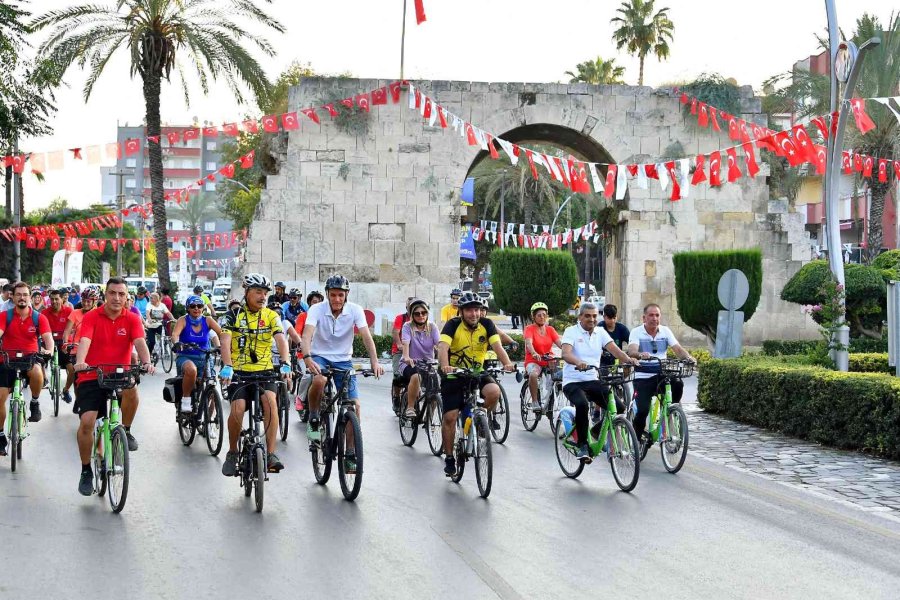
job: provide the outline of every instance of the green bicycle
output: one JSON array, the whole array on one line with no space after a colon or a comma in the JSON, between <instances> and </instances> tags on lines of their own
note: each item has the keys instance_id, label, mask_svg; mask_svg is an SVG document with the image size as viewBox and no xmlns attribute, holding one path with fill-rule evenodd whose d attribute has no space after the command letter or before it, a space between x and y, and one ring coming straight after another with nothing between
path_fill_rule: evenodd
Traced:
<instances>
[{"instance_id":1,"label":"green bicycle","mask_svg":"<svg viewBox=\"0 0 900 600\"><path fill-rule=\"evenodd\" d=\"M639 445L632 425L625 416L617 414L614 387L623 385L632 375L632 370L621 366L596 366L590 367L598 371L599 379L609 387L607 405L600 422L592 426L588 432L588 442L592 457L606 452L615 482L622 491L631 492L637 484L640 473ZM576 457L580 441L573 439L575 434L574 421L575 408L571 407L564 407L557 418L554 437L557 460L566 477L577 478L583 471L586 463Z\"/></svg>"},{"instance_id":2,"label":"green bicycle","mask_svg":"<svg viewBox=\"0 0 900 600\"><path fill-rule=\"evenodd\" d=\"M675 474L683 467L687 456L689 440L689 431L686 416L681 405L672 401L672 381L684 379L693 375L695 367L694 362L676 359L661 359L651 356L650 360L657 362L659 367L650 367L660 376L660 387L665 391L653 397L645 431L650 434L653 441L659 443L664 468L670 473ZM629 420L633 420L637 410L636 400L633 400L627 412ZM649 444L642 444L640 460L645 458L650 446Z\"/></svg>"},{"instance_id":3,"label":"green bicycle","mask_svg":"<svg viewBox=\"0 0 900 600\"><path fill-rule=\"evenodd\" d=\"M14 370L16 374L10 398L10 405L5 426L9 443L10 463L12 472L16 471L18 461L22 459L23 442L29 435L27 429L26 405L23 390L27 385L27 374L42 357L39 353L31 353L15 352L11 354L6 352L0 351L4 363L8 369Z\"/></svg>"}]
</instances>

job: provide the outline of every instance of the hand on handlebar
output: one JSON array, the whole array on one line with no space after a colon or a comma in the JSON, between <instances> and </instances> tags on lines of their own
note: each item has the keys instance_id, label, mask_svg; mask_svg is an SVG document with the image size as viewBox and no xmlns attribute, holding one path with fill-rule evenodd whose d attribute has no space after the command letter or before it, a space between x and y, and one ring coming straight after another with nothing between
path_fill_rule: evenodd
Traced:
<instances>
[{"instance_id":1,"label":"hand on handlebar","mask_svg":"<svg viewBox=\"0 0 900 600\"><path fill-rule=\"evenodd\" d=\"M640 353L640 359L642 359L646 360L651 358L651 354L647 352L644 352Z\"/></svg>"},{"instance_id":2,"label":"hand on handlebar","mask_svg":"<svg viewBox=\"0 0 900 600\"><path fill-rule=\"evenodd\" d=\"M503 366L505 372L510 373L516 371L516 367L515 363L508 363Z\"/></svg>"},{"instance_id":3,"label":"hand on handlebar","mask_svg":"<svg viewBox=\"0 0 900 600\"><path fill-rule=\"evenodd\" d=\"M149 362L142 364L142 372L146 373L147 374L152 375L154 374L156 370L154 366Z\"/></svg>"},{"instance_id":4,"label":"hand on handlebar","mask_svg":"<svg viewBox=\"0 0 900 600\"><path fill-rule=\"evenodd\" d=\"M371 361L371 369L376 379L381 377L384 373L384 369L376 360L372 359Z\"/></svg>"},{"instance_id":5,"label":"hand on handlebar","mask_svg":"<svg viewBox=\"0 0 900 600\"><path fill-rule=\"evenodd\" d=\"M581 371L585 371L590 370L591 366L584 362L581 362L576 365L576 370Z\"/></svg>"},{"instance_id":6,"label":"hand on handlebar","mask_svg":"<svg viewBox=\"0 0 900 600\"><path fill-rule=\"evenodd\" d=\"M452 374L456 369L455 367L448 365L441 367L441 371L445 374Z\"/></svg>"}]
</instances>

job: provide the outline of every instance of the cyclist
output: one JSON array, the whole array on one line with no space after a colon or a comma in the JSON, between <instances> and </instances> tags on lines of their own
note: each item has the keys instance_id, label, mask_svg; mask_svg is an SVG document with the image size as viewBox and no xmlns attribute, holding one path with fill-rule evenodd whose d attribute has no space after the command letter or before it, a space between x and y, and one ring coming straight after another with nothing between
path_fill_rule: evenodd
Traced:
<instances>
[{"instance_id":1,"label":"cyclist","mask_svg":"<svg viewBox=\"0 0 900 600\"><path fill-rule=\"evenodd\" d=\"M302 380L295 398L295 406L296 410L300 411L304 410L303 399L305 396L312 379L309 375L305 375ZM297 352L298 357L302 362L304 355L302 341L302 334L305 327L308 314L308 310L299 315L295 324L295 330L301 334L301 342ZM316 304L324 301L324 297L321 292L314 290L307 295L306 302L307 306L311 307Z\"/></svg>"},{"instance_id":2,"label":"cyclist","mask_svg":"<svg viewBox=\"0 0 900 600\"><path fill-rule=\"evenodd\" d=\"M463 292L458 288L453 288L450 293L450 302L442 307L440 312L439 327L443 327L449 320L458 316L459 312L458 306L460 298Z\"/></svg>"},{"instance_id":3,"label":"cyclist","mask_svg":"<svg viewBox=\"0 0 900 600\"><path fill-rule=\"evenodd\" d=\"M157 342L164 335L163 326L165 320L174 320L173 316L161 301L159 294L155 292L150 295L150 301L146 308L144 315L144 325L146 329L148 347L152 356Z\"/></svg>"},{"instance_id":4,"label":"cyclist","mask_svg":"<svg viewBox=\"0 0 900 600\"><path fill-rule=\"evenodd\" d=\"M629 339L628 354L637 359L648 359L652 356L659 359L665 359L669 348L680 358L696 364L696 360L681 346L671 330L667 327L660 324L661 318L660 307L653 303L644 306L641 325L631 330ZM662 381L658 372L659 363L655 361L646 363L635 372L634 385L637 412L634 417L633 424L639 443L649 445L653 443L652 438L644 436L646 419L650 411L652 397L657 394ZM683 382L675 380L671 382L673 402L679 403L683 394Z\"/></svg>"},{"instance_id":5,"label":"cyclist","mask_svg":"<svg viewBox=\"0 0 900 600\"><path fill-rule=\"evenodd\" d=\"M623 364L638 364L637 360L631 358L616 346L614 342L602 327L598 328L599 311L594 303L584 302L579 307L578 324L568 327L562 336L562 357L565 362L563 369L563 391L576 410L575 427L579 449L576 455L582 461L588 463L592 460L588 443L589 399L596 407L605 408L609 391L607 386L600 382L597 371L591 367L599 365L603 350L608 351ZM617 401L617 412L624 413L625 407Z\"/></svg>"},{"instance_id":6,"label":"cyclist","mask_svg":"<svg viewBox=\"0 0 900 600\"><path fill-rule=\"evenodd\" d=\"M173 346L173 351L178 355L176 359L176 369L177 375L183 378L180 408L181 412L190 413L192 409L191 397L198 375L205 373L206 363L203 359L203 351L209 350L211 343L210 331L221 337L222 330L217 322L213 318L203 314L205 305L199 296L191 295L186 300L187 314L181 317L176 321L172 331L172 338L177 341ZM196 344L199 348L185 348L184 344Z\"/></svg>"},{"instance_id":7,"label":"cyclist","mask_svg":"<svg viewBox=\"0 0 900 600\"><path fill-rule=\"evenodd\" d=\"M107 280L105 296L107 300L101 309L88 312L81 321L80 339L75 361L75 370L79 373L76 388L76 411L80 419L77 438L82 467L78 489L81 495L91 496L93 475L90 464L93 427L98 417L107 415L107 392L99 387L96 371L92 368L101 365L131 365L133 350L137 350L140 362L148 374L154 373L140 317L125 309L128 293L126 281L118 276ZM133 450L130 430L139 402L136 392L132 394L123 393L122 408L122 418L129 444L129 449Z\"/></svg>"},{"instance_id":8,"label":"cyclist","mask_svg":"<svg viewBox=\"0 0 900 600\"><path fill-rule=\"evenodd\" d=\"M466 292L459 297L458 306L461 316L452 318L444 325L438 346L438 358L441 369L447 376L442 379L441 386L443 409L442 433L445 456L445 474L449 477L456 473L456 466L453 454L453 444L458 413L464 402L464 381L449 374L456 368L469 368L480 372L487 350L492 348L508 373L516 369L501 345L501 340L493 321L481 316L482 302L474 293ZM485 399L485 408L490 414L499 400L501 392L497 383L488 375L481 373L478 382L481 396Z\"/></svg>"},{"instance_id":9,"label":"cyclist","mask_svg":"<svg viewBox=\"0 0 900 600\"><path fill-rule=\"evenodd\" d=\"M32 292L31 297L32 308L37 312L43 312L47 307L44 297L40 291L36 289Z\"/></svg>"},{"instance_id":10,"label":"cyclist","mask_svg":"<svg viewBox=\"0 0 900 600\"><path fill-rule=\"evenodd\" d=\"M88 286L81 294L81 301L78 307L70 313L66 327L63 333L63 338L68 343L77 345L80 339L80 330L84 315L93 309L98 301L99 295L98 289L92 286ZM67 350L67 378L63 393L63 400L68 404L72 399L69 391L76 380L73 361L71 361Z\"/></svg>"},{"instance_id":11,"label":"cyclist","mask_svg":"<svg viewBox=\"0 0 900 600\"><path fill-rule=\"evenodd\" d=\"M403 325L409 320L409 312L410 302L416 298L408 296L405 306L406 310L396 315L394 319L391 332L392 344L390 351L393 377L392 380L392 398L397 399L401 392L400 382L402 378L403 367L401 363L402 353L400 348L401 344L400 336Z\"/></svg>"},{"instance_id":12,"label":"cyclist","mask_svg":"<svg viewBox=\"0 0 900 600\"><path fill-rule=\"evenodd\" d=\"M225 323L227 319L227 315L234 310L238 309L242 304L240 300L236 299L231 299L228 303L226 313L221 316L218 320L219 327L224 327Z\"/></svg>"},{"instance_id":13,"label":"cyclist","mask_svg":"<svg viewBox=\"0 0 900 600\"><path fill-rule=\"evenodd\" d=\"M68 293L66 288L56 289L50 291L51 307L42 313L48 320L53 337L55 346L59 350L58 359L58 366L66 370L67 374L67 386L72 377L72 367L69 363L69 356L64 347L66 338L65 333L69 318L73 310L68 301ZM62 398L67 402L71 401L66 387Z\"/></svg>"},{"instance_id":14,"label":"cyclist","mask_svg":"<svg viewBox=\"0 0 900 600\"><path fill-rule=\"evenodd\" d=\"M542 302L536 302L531 306L530 311L533 323L527 326L524 331L525 347L525 371L529 380L529 388L532 399L531 408L538 411L541 407L540 398L538 387L541 371L548 366L548 361L542 358L545 354L549 354L554 346L562 348L561 338L555 328L547 324L549 317L549 310L546 304Z\"/></svg>"},{"instance_id":15,"label":"cyclist","mask_svg":"<svg viewBox=\"0 0 900 600\"><path fill-rule=\"evenodd\" d=\"M147 288L143 286L139 286L136 291L136 295L134 299L134 306L139 312L142 319L146 319L146 314L147 308L150 303L150 300Z\"/></svg>"},{"instance_id":16,"label":"cyclist","mask_svg":"<svg viewBox=\"0 0 900 600\"><path fill-rule=\"evenodd\" d=\"M274 311L278 316L281 322L283 332L291 345L299 345L302 340L301 336L295 329L292 323L284 318L283 306L274 301L269 303L268 308ZM275 340L273 340L273 346L272 351L273 363L277 371L280 363L275 344Z\"/></svg>"},{"instance_id":17,"label":"cyclist","mask_svg":"<svg viewBox=\"0 0 900 600\"><path fill-rule=\"evenodd\" d=\"M606 304L603 308L602 315L604 328L607 333L613 340L618 348L627 348L630 335L628 327L617 321L617 307L612 304ZM615 358L609 353L605 351L600 361L602 365L611 365L615 364Z\"/></svg>"},{"instance_id":18,"label":"cyclist","mask_svg":"<svg viewBox=\"0 0 900 600\"><path fill-rule=\"evenodd\" d=\"M296 321L300 314L302 314L308 311L308 304L303 301L301 293L298 288L292 288L288 294L288 302L281 304L282 310L285 317L290 323L291 325L296 327Z\"/></svg>"},{"instance_id":19,"label":"cyclist","mask_svg":"<svg viewBox=\"0 0 900 600\"><path fill-rule=\"evenodd\" d=\"M368 352L372 369L378 378L383 374L383 369L377 361L377 351L362 308L357 304L348 301L350 282L342 275L333 275L326 280L325 289L327 300L310 307L302 337L302 347L305 351L304 364L314 377L308 393L309 418L307 432L310 441L318 441L320 416L319 411L327 379L321 375L322 368L332 368L340 370L352 370L351 360L355 327L358 331ZM360 415L359 395L355 379L352 375L348 387L348 397L355 401L356 413ZM349 454L345 457L349 465L348 472L355 472L355 456ZM335 374L334 381L339 388L343 385L343 374ZM351 448L355 446L348 439L347 446Z\"/></svg>"},{"instance_id":20,"label":"cyclist","mask_svg":"<svg viewBox=\"0 0 900 600\"><path fill-rule=\"evenodd\" d=\"M409 418L416 418L415 403L419 395L421 382L420 377L415 367L415 360L433 360L436 355L436 347L440 340L440 336L436 326L429 318L430 307L426 301L414 297L409 304L408 312L409 320L402 327L400 337L401 341L403 370L401 374L404 382L407 386L407 404L405 416Z\"/></svg>"},{"instance_id":21,"label":"cyclist","mask_svg":"<svg viewBox=\"0 0 900 600\"><path fill-rule=\"evenodd\" d=\"M285 302L289 302L290 298L286 292L286 287L284 281L276 281L274 285L276 291L268 297L268 302L272 302L273 300L279 304L283 305Z\"/></svg>"},{"instance_id":22,"label":"cyclist","mask_svg":"<svg viewBox=\"0 0 900 600\"><path fill-rule=\"evenodd\" d=\"M43 314L34 310L30 303L29 286L23 282L16 282L14 286L12 297L16 307L0 313L0 338L3 350L9 353L17 352L30 353L41 352L46 355L53 352L54 344L49 322ZM43 370L41 364L36 363L28 373L28 381L32 395L29 422L37 422L41 420L41 413L39 403L39 396L43 386ZM16 372L0 364L0 429L6 426L7 399L14 384ZM0 439L0 455L6 455L6 443L5 433Z\"/></svg>"},{"instance_id":23,"label":"cyclist","mask_svg":"<svg viewBox=\"0 0 900 600\"><path fill-rule=\"evenodd\" d=\"M265 306L266 295L271 289L270 280L262 274L250 273L243 277L244 301L241 307L228 313L221 341L223 366L220 375L225 385L229 384L233 373L259 374L273 369L272 352L272 343L274 339L282 361L281 374L289 380L291 371L288 346L278 315ZM233 476L237 473L238 441L246 408L246 399L251 391L249 386L235 383L228 388L228 397L231 403L231 410L228 422L229 440L229 449L222 467L222 475ZM260 400L264 414L266 439L268 453L267 468L269 472L279 472L285 467L275 452L278 427L278 415L274 382L260 385Z\"/></svg>"}]
</instances>

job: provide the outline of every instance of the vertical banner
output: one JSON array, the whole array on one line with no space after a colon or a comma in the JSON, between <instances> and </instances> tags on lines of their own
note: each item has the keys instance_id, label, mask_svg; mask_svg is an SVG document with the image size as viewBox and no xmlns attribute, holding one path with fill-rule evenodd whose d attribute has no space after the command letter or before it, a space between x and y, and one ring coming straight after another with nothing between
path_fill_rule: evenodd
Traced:
<instances>
[{"instance_id":1,"label":"vertical banner","mask_svg":"<svg viewBox=\"0 0 900 600\"><path fill-rule=\"evenodd\" d=\"M52 288L58 288L65 284L66 278L65 268L66 258L66 250L60 250L54 253L52 265L51 284Z\"/></svg>"},{"instance_id":2,"label":"vertical banner","mask_svg":"<svg viewBox=\"0 0 900 600\"><path fill-rule=\"evenodd\" d=\"M473 206L475 197L474 182L474 178L469 177L465 179L461 192L461 204L464 206Z\"/></svg>"},{"instance_id":3,"label":"vertical banner","mask_svg":"<svg viewBox=\"0 0 900 600\"><path fill-rule=\"evenodd\" d=\"M106 282L110 279L110 263L104 261L101 264L101 284L105 287Z\"/></svg>"},{"instance_id":4,"label":"vertical banner","mask_svg":"<svg viewBox=\"0 0 900 600\"><path fill-rule=\"evenodd\" d=\"M68 257L66 271L66 278L63 284L66 285L70 283L80 284L83 279L82 271L83 263L83 252L71 252Z\"/></svg>"},{"instance_id":5,"label":"vertical banner","mask_svg":"<svg viewBox=\"0 0 900 600\"><path fill-rule=\"evenodd\" d=\"M475 260L476 258L475 246L471 227L467 225L461 227L460 238L460 258Z\"/></svg>"}]
</instances>

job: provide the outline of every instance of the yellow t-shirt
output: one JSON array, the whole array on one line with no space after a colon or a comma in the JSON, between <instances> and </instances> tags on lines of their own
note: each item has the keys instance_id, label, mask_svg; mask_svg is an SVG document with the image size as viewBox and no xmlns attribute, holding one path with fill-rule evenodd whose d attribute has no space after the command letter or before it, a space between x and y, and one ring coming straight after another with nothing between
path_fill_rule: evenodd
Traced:
<instances>
[{"instance_id":1,"label":"yellow t-shirt","mask_svg":"<svg viewBox=\"0 0 900 600\"><path fill-rule=\"evenodd\" d=\"M243 306L229 312L226 316L224 328L232 333L231 350L233 366L236 371L255 372L273 369L272 352L274 335L283 335L281 322L277 314L272 310L264 307L257 313L250 312Z\"/></svg>"},{"instance_id":2,"label":"yellow t-shirt","mask_svg":"<svg viewBox=\"0 0 900 600\"><path fill-rule=\"evenodd\" d=\"M441 308L440 317L442 323L446 323L453 318L458 317L458 307L452 304L453 303L449 303Z\"/></svg>"},{"instance_id":3,"label":"yellow t-shirt","mask_svg":"<svg viewBox=\"0 0 900 600\"><path fill-rule=\"evenodd\" d=\"M445 342L450 346L449 357L450 366L465 368L480 368L491 345L500 340L495 324L490 319L481 318L474 329L469 328L460 317L455 317L445 324L441 333L440 341Z\"/></svg>"}]
</instances>

